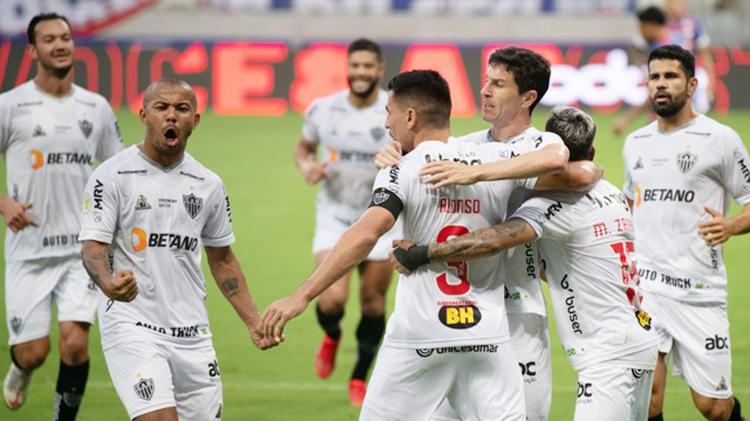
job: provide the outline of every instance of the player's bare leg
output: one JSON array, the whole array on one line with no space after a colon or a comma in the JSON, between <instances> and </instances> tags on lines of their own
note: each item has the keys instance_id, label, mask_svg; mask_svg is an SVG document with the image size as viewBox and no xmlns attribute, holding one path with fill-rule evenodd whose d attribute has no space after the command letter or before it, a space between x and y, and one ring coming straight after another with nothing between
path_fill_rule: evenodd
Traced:
<instances>
[{"instance_id":1,"label":"player's bare leg","mask_svg":"<svg viewBox=\"0 0 750 421\"><path fill-rule=\"evenodd\" d=\"M178 421L177 411L175 407L169 407L147 413L134 418L134 421Z\"/></svg>"},{"instance_id":2,"label":"player's bare leg","mask_svg":"<svg viewBox=\"0 0 750 421\"><path fill-rule=\"evenodd\" d=\"M79 409L87 381L89 369L88 339L90 326L88 323L72 321L64 321L60 324L60 363L56 389L56 396L54 413L58 414L58 421L74 420Z\"/></svg>"},{"instance_id":3,"label":"player's bare leg","mask_svg":"<svg viewBox=\"0 0 750 421\"><path fill-rule=\"evenodd\" d=\"M362 315L356 333L358 344L358 357L349 384L349 395L350 403L355 406L361 406L366 392L366 378L385 330L385 297L393 272L393 268L389 261L366 261L359 265L360 283L360 299Z\"/></svg>"},{"instance_id":4,"label":"player's bare leg","mask_svg":"<svg viewBox=\"0 0 750 421\"><path fill-rule=\"evenodd\" d=\"M316 308L317 321L325 333L320 347L316 355L315 366L317 375L323 379L328 378L335 367L335 362L337 350L340 342L341 332L340 322L344 315L344 310L349 294L349 285L350 273L329 287L320 296ZM323 251L315 254L315 262L316 268L319 267L327 255L329 251Z\"/></svg>"},{"instance_id":5,"label":"player's bare leg","mask_svg":"<svg viewBox=\"0 0 750 421\"><path fill-rule=\"evenodd\" d=\"M665 359L666 354L660 352L658 355L657 363L654 371L651 397L649 405L649 421L662 421L662 415L667 373Z\"/></svg>"},{"instance_id":6,"label":"player's bare leg","mask_svg":"<svg viewBox=\"0 0 750 421\"><path fill-rule=\"evenodd\" d=\"M25 390L28 385L33 371L43 364L50 350L50 345L49 336L18 344L11 346L11 357L12 361L3 383L3 393L5 404L12 410L19 409L25 400Z\"/></svg>"},{"instance_id":7,"label":"player's bare leg","mask_svg":"<svg viewBox=\"0 0 750 421\"><path fill-rule=\"evenodd\" d=\"M691 388L691 396L696 407L703 415L707 419L711 421L741 421L743 419L740 413L739 401L732 397L724 399L719 399L707 397L699 394Z\"/></svg>"}]
</instances>

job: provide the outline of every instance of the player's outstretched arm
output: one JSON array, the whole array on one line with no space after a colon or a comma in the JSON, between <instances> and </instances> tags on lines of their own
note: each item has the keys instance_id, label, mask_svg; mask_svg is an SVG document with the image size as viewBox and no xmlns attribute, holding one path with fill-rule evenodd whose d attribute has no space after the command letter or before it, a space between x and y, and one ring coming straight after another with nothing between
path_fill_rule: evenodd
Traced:
<instances>
[{"instance_id":1,"label":"player's outstretched arm","mask_svg":"<svg viewBox=\"0 0 750 421\"><path fill-rule=\"evenodd\" d=\"M738 214L731 218L726 218L723 214L716 210L709 208L705 208L706 212L710 215L711 219L699 225L699 233L707 244L712 247L723 243L733 236L744 234L750 232L750 204L746 204Z\"/></svg>"},{"instance_id":2,"label":"player's outstretched arm","mask_svg":"<svg viewBox=\"0 0 750 421\"><path fill-rule=\"evenodd\" d=\"M554 190L558 191L579 192L587 191L597 182L603 177L604 169L600 166L591 161L576 161L570 163L565 171L558 174L546 175L539 177L534 187L535 191L549 191Z\"/></svg>"},{"instance_id":3,"label":"player's outstretched arm","mask_svg":"<svg viewBox=\"0 0 750 421\"><path fill-rule=\"evenodd\" d=\"M303 312L312 300L319 296L322 292L364 260L368 256L380 237L388 231L395 223L395 218L392 213L384 208L375 206L368 209L357 222L344 232L339 240L322 263L304 283L293 293L273 303L264 311L262 319L264 336L273 339L276 344L280 343L283 339L283 330L286 323Z\"/></svg>"},{"instance_id":4,"label":"player's outstretched arm","mask_svg":"<svg viewBox=\"0 0 750 421\"><path fill-rule=\"evenodd\" d=\"M26 211L32 207L32 203L19 203L13 200L12 198L0 193L0 211L8 227L15 233L23 229L28 226L38 227L37 223L30 217Z\"/></svg>"},{"instance_id":5,"label":"player's outstretched arm","mask_svg":"<svg viewBox=\"0 0 750 421\"><path fill-rule=\"evenodd\" d=\"M489 181L527 178L549 174L555 174L565 171L568 166L569 151L563 144L555 143L546 146L536 151L524 154L512 159L489 162L479 165L468 166L450 161L432 161L421 168L419 175L426 177L425 182L432 185L434 189L452 185L467 185L482 181Z\"/></svg>"},{"instance_id":6,"label":"player's outstretched arm","mask_svg":"<svg viewBox=\"0 0 750 421\"><path fill-rule=\"evenodd\" d=\"M208 264L212 274L218 286L247 328L253 342L261 351L277 345L263 336L260 331L261 325L260 315L256 305L248 289L245 278L238 261L230 246L220 247L205 247Z\"/></svg>"},{"instance_id":7,"label":"player's outstretched arm","mask_svg":"<svg viewBox=\"0 0 750 421\"><path fill-rule=\"evenodd\" d=\"M316 184L325 177L325 170L326 164L323 162L319 162L316 158L317 144L301 137L296 147L294 156L296 164L306 181L310 184Z\"/></svg>"},{"instance_id":8,"label":"player's outstretched arm","mask_svg":"<svg viewBox=\"0 0 750 421\"><path fill-rule=\"evenodd\" d=\"M132 301L138 294L138 285L135 279L135 276L131 270L118 271L114 276L110 267L108 252L109 248L109 244L104 243L92 240L86 240L82 242L81 253L83 264L90 277L106 296L112 300L127 302Z\"/></svg>"},{"instance_id":9,"label":"player's outstretched arm","mask_svg":"<svg viewBox=\"0 0 750 421\"><path fill-rule=\"evenodd\" d=\"M532 226L522 219L513 218L503 223L487 228L470 232L464 235L455 237L448 241L440 243L433 243L427 246L410 246L410 243L394 242L395 249L391 255L392 260L396 269L403 273L408 273L427 263L433 262L456 261L464 261L495 254L507 249L535 240L537 235Z\"/></svg>"}]
</instances>

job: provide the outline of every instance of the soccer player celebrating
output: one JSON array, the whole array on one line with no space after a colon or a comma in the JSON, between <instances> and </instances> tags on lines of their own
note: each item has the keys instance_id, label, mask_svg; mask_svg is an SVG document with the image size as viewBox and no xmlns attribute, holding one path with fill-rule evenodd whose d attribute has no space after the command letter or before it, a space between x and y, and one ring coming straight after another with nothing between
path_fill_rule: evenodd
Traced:
<instances>
[{"instance_id":1,"label":"soccer player celebrating","mask_svg":"<svg viewBox=\"0 0 750 421\"><path fill-rule=\"evenodd\" d=\"M559 136L540 131L532 126L531 117L534 109L548 90L550 78L550 65L542 56L528 49L510 47L496 50L489 58L486 83L481 90L481 113L484 120L492 124L490 129L481 130L458 138L457 140L477 144L499 142L514 146L515 155L539 150L541 158L533 163L545 171L565 164L566 157L560 154L563 144L545 141ZM545 303L539 282L540 267L536 245L528 241L502 255L505 274L505 306L508 312L513 347L523 374L527 416L529 421L544 421L548 418L551 399L551 365ZM428 164L425 170L437 187L458 181L465 183L487 175L478 174L478 166L467 166L445 161ZM376 165L383 167L396 164L401 155L396 142L383 148L376 158ZM509 205L509 212L515 210L528 195L523 189L519 189L512 195ZM565 190L588 186L588 181L575 186L576 177L567 178ZM595 169L599 177L601 173L591 162L575 164L581 170ZM444 408L435 417L443 419L454 419L449 410ZM502 169L510 161L497 163Z\"/></svg>"},{"instance_id":2,"label":"soccer player celebrating","mask_svg":"<svg viewBox=\"0 0 750 421\"><path fill-rule=\"evenodd\" d=\"M316 267L320 265L344 231L358 219L367 207L377 170L372 161L373 156L383 144L391 141L383 125L387 95L379 86L385 68L380 47L368 39L357 39L350 44L348 50L348 77L349 89L314 101L306 112L302 135L295 153L295 160L306 181L311 184L322 183L316 202L316 228L313 241L313 251ZM358 345L358 357L349 382L349 400L352 405L361 406L366 390L366 378L385 329L385 296L394 270L387 258L392 239L399 238L393 233L383 238L359 266L361 317L356 333ZM328 378L333 370L342 332L340 325L349 293L350 272L345 272L341 279L321 294L316 307L317 321L325 333L315 360L316 374L323 379ZM322 156L318 162L315 157L319 145L323 147Z\"/></svg>"},{"instance_id":3,"label":"soccer player celebrating","mask_svg":"<svg viewBox=\"0 0 750 421\"><path fill-rule=\"evenodd\" d=\"M220 289L247 327L250 338L261 350L273 344L258 335L260 319L239 264L230 246L234 241L228 197L220 178L185 152L187 141L200 117L196 110L196 98L191 86L180 80L167 79L154 82L145 91L140 118L146 129L144 142L128 148L96 169L87 184L83 199L83 221L80 235L84 265L99 289L99 312L103 351L114 386L131 420L198 420L221 419L222 393L217 357L213 348L204 299L206 295L205 280L201 271L201 245L205 248L210 269Z\"/></svg>"},{"instance_id":4,"label":"soccer player celebrating","mask_svg":"<svg viewBox=\"0 0 750 421\"><path fill-rule=\"evenodd\" d=\"M7 196L0 194L0 210L7 226L5 246L5 272L6 316L11 352L11 365L3 383L4 402L13 411L25 402L27 388L33 371L43 363L50 350L50 322L53 301L57 307L60 339L60 359L54 411L55 420L72 420L76 417L87 382L89 368L88 333L96 311L95 287L85 272L79 256L78 233L80 228L78 199L93 169L94 160L105 160L121 150L121 141L114 114L104 97L73 84L74 45L69 24L65 16L50 13L34 16L28 26L29 52L36 61L36 75L34 79L0 95L0 151L5 155L7 187Z\"/></svg>"},{"instance_id":5,"label":"soccer player celebrating","mask_svg":"<svg viewBox=\"0 0 750 421\"><path fill-rule=\"evenodd\" d=\"M552 194L530 198L505 223L427 246L414 246L409 242L398 242L392 257L398 260L397 269L407 273L429 263L471 260L489 255L536 240L542 255L556 315L558 333L564 349L578 375L578 396L574 417L575 421L604 420L646 420L652 379L657 355L657 339L650 330L649 317L641 308L637 272L632 258L634 237L629 209L624 195L607 181L601 180L587 193ZM579 110L567 107L554 109L546 130L559 134L569 148L571 161L594 158L592 144L596 129L591 117Z\"/></svg>"},{"instance_id":6,"label":"soccer player celebrating","mask_svg":"<svg viewBox=\"0 0 750 421\"><path fill-rule=\"evenodd\" d=\"M740 421L740 402L733 396L731 382L731 361L726 291L727 275L723 261L722 244L732 236L750 231L750 159L741 139L734 130L694 111L691 99L697 87L694 56L688 51L673 44L655 49L648 58L648 90L656 121L630 134L626 139L623 152L626 170L625 193L633 205L633 219L637 235L638 265L644 290L648 292L647 309L652 315L659 340L659 360L656 368L650 414L652 420L661 420L666 378L666 357L673 356L673 374L684 377L691 390L693 401L700 412L709 420ZM726 218L731 196L743 207L737 216Z\"/></svg>"},{"instance_id":7,"label":"soccer player celebrating","mask_svg":"<svg viewBox=\"0 0 750 421\"><path fill-rule=\"evenodd\" d=\"M360 416L362 420L428 419L446 398L461 419L525 420L521 377L511 348L505 309L500 261L493 258L471 263L455 261L433 265L420 272L400 278L395 304ZM381 170L375 182L371 205L358 221L345 232L324 261L305 283L292 294L272 304L263 314L263 333L278 343L286 323L303 312L310 302L343 274L365 258L381 236L389 230L401 214L406 235L416 241L441 241L504 219L509 195L517 187L547 188L553 184L544 178L516 180L437 190L421 181L420 169L427 163L439 160L455 160L466 165L478 165L485 161L508 160L506 178L528 177L548 172L535 164L545 156L538 150L510 160L516 153L514 146L497 142L481 145L464 142L449 142L451 101L447 83L436 72L426 70L400 73L389 84L386 127L405 151L410 151L397 166ZM558 136L551 136L543 141L562 143ZM567 149L562 147L562 156L567 161Z\"/></svg>"}]
</instances>

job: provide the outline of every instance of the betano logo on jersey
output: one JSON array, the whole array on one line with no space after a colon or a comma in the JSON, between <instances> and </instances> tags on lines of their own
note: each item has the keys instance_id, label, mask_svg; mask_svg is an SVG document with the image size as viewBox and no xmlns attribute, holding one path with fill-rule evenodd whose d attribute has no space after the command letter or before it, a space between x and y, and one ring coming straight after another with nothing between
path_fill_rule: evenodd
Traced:
<instances>
[{"instance_id":1,"label":"betano logo on jersey","mask_svg":"<svg viewBox=\"0 0 750 421\"><path fill-rule=\"evenodd\" d=\"M636 195L635 205L640 206L644 202L669 202L692 203L695 198L695 193L693 190L664 188L658 188L642 189L637 185L635 191Z\"/></svg>"},{"instance_id":2,"label":"betano logo on jersey","mask_svg":"<svg viewBox=\"0 0 750 421\"><path fill-rule=\"evenodd\" d=\"M131 231L130 239L133 252L141 252L145 250L149 247L154 248L161 248L178 249L188 251L195 251L198 246L198 239L189 236L171 233L148 233L143 229L135 226Z\"/></svg>"},{"instance_id":3,"label":"betano logo on jersey","mask_svg":"<svg viewBox=\"0 0 750 421\"><path fill-rule=\"evenodd\" d=\"M93 166L93 158L90 154L74 152L49 152L45 157L44 153L35 149L30 151L30 160L32 169L37 170L43 167L45 164L50 165L57 165L72 164Z\"/></svg>"}]
</instances>

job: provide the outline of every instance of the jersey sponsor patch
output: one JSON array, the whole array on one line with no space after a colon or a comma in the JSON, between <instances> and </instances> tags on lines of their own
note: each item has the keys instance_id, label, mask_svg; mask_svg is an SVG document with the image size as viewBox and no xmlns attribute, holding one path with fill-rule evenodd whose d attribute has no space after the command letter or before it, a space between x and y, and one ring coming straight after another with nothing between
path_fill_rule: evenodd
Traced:
<instances>
[{"instance_id":1,"label":"jersey sponsor patch","mask_svg":"<svg viewBox=\"0 0 750 421\"><path fill-rule=\"evenodd\" d=\"M452 329L466 329L474 327L481 321L482 315L479 309L474 305L445 305L440 308L438 315L439 320L443 325Z\"/></svg>"},{"instance_id":2,"label":"jersey sponsor patch","mask_svg":"<svg viewBox=\"0 0 750 421\"><path fill-rule=\"evenodd\" d=\"M646 311L642 310L636 310L635 314L640 326L646 330L650 330L651 328L651 317Z\"/></svg>"}]
</instances>

